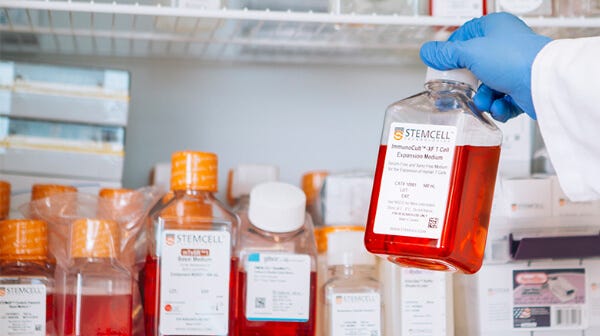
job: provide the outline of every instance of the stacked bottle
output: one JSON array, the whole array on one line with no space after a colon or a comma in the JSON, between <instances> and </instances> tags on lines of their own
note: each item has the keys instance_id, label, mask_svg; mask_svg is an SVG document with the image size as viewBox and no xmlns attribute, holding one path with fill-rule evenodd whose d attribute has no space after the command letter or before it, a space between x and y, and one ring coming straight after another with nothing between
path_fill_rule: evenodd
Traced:
<instances>
[{"instance_id":1,"label":"stacked bottle","mask_svg":"<svg viewBox=\"0 0 600 336\"><path fill-rule=\"evenodd\" d=\"M269 182L254 187L250 194L248 211L238 212L242 222L240 240L236 254L240 261L238 272L236 325L235 336L315 336L316 302L316 247L311 220L305 213L306 201L304 193L298 188L288 184L273 182Z\"/></svg>"},{"instance_id":2,"label":"stacked bottle","mask_svg":"<svg viewBox=\"0 0 600 336\"><path fill-rule=\"evenodd\" d=\"M211 153L187 151L173 153L171 172L171 187L173 196L158 203L149 215L149 251L141 278L143 284L146 331L146 335L229 335L229 309L235 306L235 302L230 302L230 287L234 285L235 279L231 271L237 269L237 259L232 257L232 248L236 245L237 218L216 199L213 193L217 191L217 156Z\"/></svg>"},{"instance_id":3,"label":"stacked bottle","mask_svg":"<svg viewBox=\"0 0 600 336\"><path fill-rule=\"evenodd\" d=\"M47 227L46 223L40 220L20 219L0 221L0 329L4 335L18 335L39 336L54 335L53 318L53 303L54 275L47 263L48 250Z\"/></svg>"},{"instance_id":4,"label":"stacked bottle","mask_svg":"<svg viewBox=\"0 0 600 336\"><path fill-rule=\"evenodd\" d=\"M232 206L234 212L243 211L247 211L249 204L249 196L252 188L262 183L279 181L279 171L277 166L272 165L242 164L229 171L228 178L227 199L230 206Z\"/></svg>"},{"instance_id":5,"label":"stacked bottle","mask_svg":"<svg viewBox=\"0 0 600 336\"><path fill-rule=\"evenodd\" d=\"M132 295L133 279L131 273L118 262L119 252L120 230L117 223L109 220L91 219L77 219L71 224L70 235L69 253L70 261L64 277L64 287L60 286L56 297L57 315L62 318L58 323L57 329L59 335L70 336L103 334L128 336L132 334Z\"/></svg>"}]
</instances>

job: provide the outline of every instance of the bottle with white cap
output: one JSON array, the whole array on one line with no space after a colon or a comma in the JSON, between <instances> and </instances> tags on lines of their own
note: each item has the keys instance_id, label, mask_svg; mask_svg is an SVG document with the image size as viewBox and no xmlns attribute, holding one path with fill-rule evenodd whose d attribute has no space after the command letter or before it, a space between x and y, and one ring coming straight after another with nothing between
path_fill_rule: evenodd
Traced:
<instances>
[{"instance_id":1,"label":"bottle with white cap","mask_svg":"<svg viewBox=\"0 0 600 336\"><path fill-rule=\"evenodd\" d=\"M472 100L478 83L477 78L466 69L439 71L430 68L427 72L425 91L392 104L386 111L365 237L366 249L375 254L385 256L391 261L404 266L435 270L457 271L470 274L476 272L481 266L485 245L502 138L502 133L486 114L476 108Z\"/></svg>"},{"instance_id":2,"label":"bottle with white cap","mask_svg":"<svg viewBox=\"0 0 600 336\"><path fill-rule=\"evenodd\" d=\"M313 336L315 332L316 308L316 285L317 253L311 218L305 213L306 197L302 190L292 185L278 182L268 182L257 185L250 193L249 206L247 210L238 212L241 221L240 240L235 251L239 261L237 280L235 323L235 335L242 336Z\"/></svg>"},{"instance_id":3,"label":"bottle with white cap","mask_svg":"<svg viewBox=\"0 0 600 336\"><path fill-rule=\"evenodd\" d=\"M279 170L277 166L264 164L241 164L230 170L228 175L227 196L228 204L232 207L234 212L247 210L249 205L249 195L253 187L261 183L277 181L279 180Z\"/></svg>"},{"instance_id":4,"label":"bottle with white cap","mask_svg":"<svg viewBox=\"0 0 600 336\"><path fill-rule=\"evenodd\" d=\"M371 254L362 246L363 232L357 231L338 231L330 234L328 238L328 262L330 277L323 287L323 295L325 315L324 320L325 336L362 335L383 335L383 308L381 294L382 287L379 282L373 275L377 273L375 256Z\"/></svg>"}]
</instances>

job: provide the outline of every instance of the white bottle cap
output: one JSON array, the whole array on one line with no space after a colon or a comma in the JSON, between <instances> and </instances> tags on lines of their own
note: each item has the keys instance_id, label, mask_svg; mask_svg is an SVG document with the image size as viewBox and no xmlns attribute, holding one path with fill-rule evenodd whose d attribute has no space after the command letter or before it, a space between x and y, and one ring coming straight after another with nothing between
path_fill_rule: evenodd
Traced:
<instances>
[{"instance_id":1,"label":"white bottle cap","mask_svg":"<svg viewBox=\"0 0 600 336\"><path fill-rule=\"evenodd\" d=\"M236 199L242 196L249 195L253 187L262 183L276 181L279 179L279 171L277 166L271 165L247 164L241 164L232 170L231 192L230 196L235 199Z\"/></svg>"},{"instance_id":2,"label":"white bottle cap","mask_svg":"<svg viewBox=\"0 0 600 336\"><path fill-rule=\"evenodd\" d=\"M329 234L327 238L327 261L328 265L375 265L375 256L367 251L363 242L364 236L364 232L360 231L337 231Z\"/></svg>"},{"instance_id":3,"label":"white bottle cap","mask_svg":"<svg viewBox=\"0 0 600 336\"><path fill-rule=\"evenodd\" d=\"M292 185L279 182L268 182L256 186L251 190L250 195L248 215L251 223L260 229L271 232L279 233L295 231L303 226L305 219L306 196L302 190Z\"/></svg>"},{"instance_id":4,"label":"white bottle cap","mask_svg":"<svg viewBox=\"0 0 600 336\"><path fill-rule=\"evenodd\" d=\"M476 91L478 87L478 80L472 72L467 69L459 69L442 71L438 70L428 67L426 75L426 82L433 80L450 80L460 82L468 85Z\"/></svg>"}]
</instances>

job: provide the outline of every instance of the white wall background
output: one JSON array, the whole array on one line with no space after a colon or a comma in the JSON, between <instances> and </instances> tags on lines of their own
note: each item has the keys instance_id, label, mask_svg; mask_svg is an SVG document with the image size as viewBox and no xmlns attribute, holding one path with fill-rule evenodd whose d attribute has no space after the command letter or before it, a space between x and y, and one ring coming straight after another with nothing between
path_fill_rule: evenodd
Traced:
<instances>
[{"instance_id":1,"label":"white wall background","mask_svg":"<svg viewBox=\"0 0 600 336\"><path fill-rule=\"evenodd\" d=\"M389 67L259 64L209 64L193 61L44 56L43 58L20 56L7 58L20 61L30 61L79 66L113 67L130 71L132 80L131 107L126 139L126 155L124 181L126 187L136 188L147 184L151 168L158 161L169 161L171 152L184 149L210 151L219 154L220 191L225 189L227 170L239 163L269 163L279 165L282 181L297 184L304 172L316 169L339 171L353 169L374 170L384 110L392 102L420 91L423 84L425 67L418 63Z\"/></svg>"}]
</instances>

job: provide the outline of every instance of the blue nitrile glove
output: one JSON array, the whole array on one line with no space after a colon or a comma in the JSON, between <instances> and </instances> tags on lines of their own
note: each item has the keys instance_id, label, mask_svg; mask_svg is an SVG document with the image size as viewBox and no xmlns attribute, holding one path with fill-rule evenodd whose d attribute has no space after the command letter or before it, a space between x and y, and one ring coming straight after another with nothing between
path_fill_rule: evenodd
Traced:
<instances>
[{"instance_id":1,"label":"blue nitrile glove","mask_svg":"<svg viewBox=\"0 0 600 336\"><path fill-rule=\"evenodd\" d=\"M423 45L420 52L423 62L429 66L439 70L446 70L458 68L468 68L483 82L474 98L475 105L481 110L490 112L493 118L500 121L505 121L523 112L527 113L531 118L536 119L536 115L533 105L531 94L531 70L534 59L539 52L551 39L533 32L525 23L515 16L507 13L495 13L469 21L462 26L451 35L447 42L428 42Z\"/></svg>"}]
</instances>

